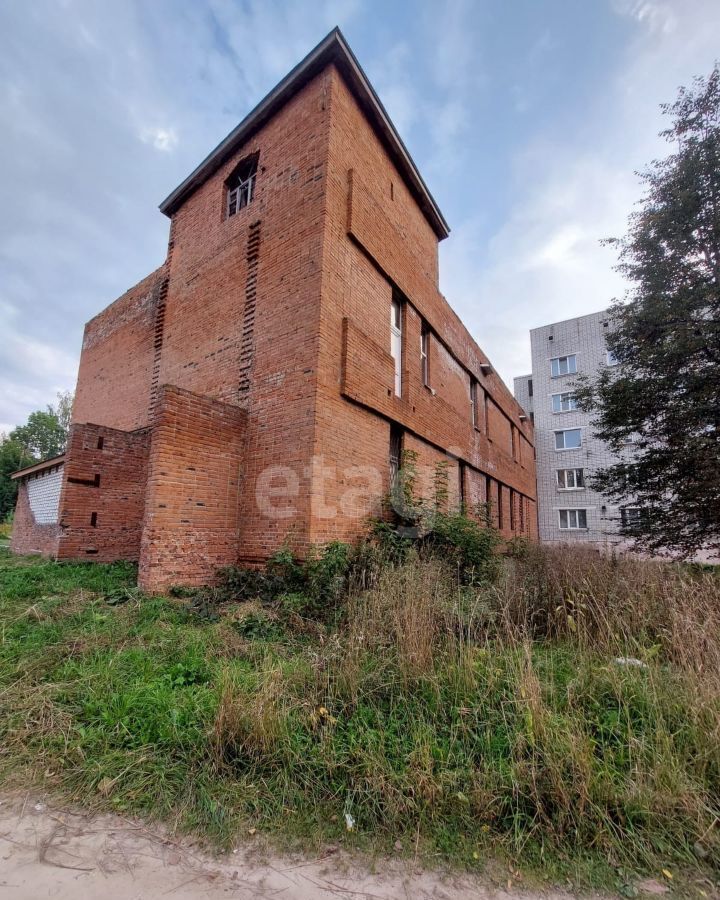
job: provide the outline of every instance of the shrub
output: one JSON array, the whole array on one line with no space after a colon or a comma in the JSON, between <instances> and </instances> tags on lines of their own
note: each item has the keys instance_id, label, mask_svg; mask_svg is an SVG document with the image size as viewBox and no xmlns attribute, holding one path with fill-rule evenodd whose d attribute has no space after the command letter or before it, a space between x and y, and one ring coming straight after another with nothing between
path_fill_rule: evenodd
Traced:
<instances>
[{"instance_id":1,"label":"shrub","mask_svg":"<svg viewBox=\"0 0 720 900\"><path fill-rule=\"evenodd\" d=\"M477 584L493 580L497 573L499 560L496 551L500 538L495 530L469 517L463 513L436 513L433 517L429 533L424 539L424 545L440 558L448 561L456 570L462 584Z\"/></svg>"}]
</instances>

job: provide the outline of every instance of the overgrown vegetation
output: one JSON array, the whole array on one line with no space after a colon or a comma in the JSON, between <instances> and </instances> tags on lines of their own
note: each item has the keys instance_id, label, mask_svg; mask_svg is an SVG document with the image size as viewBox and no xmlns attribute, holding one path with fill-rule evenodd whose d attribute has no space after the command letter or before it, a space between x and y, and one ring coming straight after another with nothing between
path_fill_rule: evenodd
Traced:
<instances>
[{"instance_id":1,"label":"overgrown vegetation","mask_svg":"<svg viewBox=\"0 0 720 900\"><path fill-rule=\"evenodd\" d=\"M0 776L8 782L33 780L88 803L169 819L227 845L250 827L320 846L327 841L391 848L398 839L407 851L437 855L470 866L497 852L550 873L606 880L628 890L628 870L654 872L717 865L720 797L720 580L711 572L668 564L601 556L587 549L558 550L519 544L485 579L470 577L446 548L403 540L386 526L359 549L331 545L303 566L288 553L275 560L251 588L249 576L227 571L211 616L201 614L196 598L147 598L133 588L134 571L127 565L61 565L0 555ZM322 598L330 598L333 615L313 615Z\"/></svg>"}]
</instances>

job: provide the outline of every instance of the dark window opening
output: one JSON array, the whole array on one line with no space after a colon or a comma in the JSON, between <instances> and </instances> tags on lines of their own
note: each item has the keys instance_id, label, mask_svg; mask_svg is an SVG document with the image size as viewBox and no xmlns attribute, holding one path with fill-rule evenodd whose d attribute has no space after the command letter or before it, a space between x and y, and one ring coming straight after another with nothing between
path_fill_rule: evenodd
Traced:
<instances>
[{"instance_id":1,"label":"dark window opening","mask_svg":"<svg viewBox=\"0 0 720 900\"><path fill-rule=\"evenodd\" d=\"M97 449L102 450L104 445L104 436L99 436L98 439L97 445Z\"/></svg>"},{"instance_id":2,"label":"dark window opening","mask_svg":"<svg viewBox=\"0 0 720 900\"><path fill-rule=\"evenodd\" d=\"M391 490L395 489L401 464L402 442L402 429L395 424L391 424L390 431L389 461L390 465L390 470Z\"/></svg>"},{"instance_id":3,"label":"dark window opening","mask_svg":"<svg viewBox=\"0 0 720 900\"><path fill-rule=\"evenodd\" d=\"M226 191L226 211L227 217L232 216L251 203L254 196L259 154L255 154L242 161L234 170L225 183Z\"/></svg>"},{"instance_id":4,"label":"dark window opening","mask_svg":"<svg viewBox=\"0 0 720 900\"><path fill-rule=\"evenodd\" d=\"M421 344L420 348L422 381L424 386L430 387L429 354L429 330L427 324L423 320L421 328Z\"/></svg>"},{"instance_id":5,"label":"dark window opening","mask_svg":"<svg viewBox=\"0 0 720 900\"><path fill-rule=\"evenodd\" d=\"M90 519L90 523L91 527L97 527L97 512L92 512L91 515Z\"/></svg>"},{"instance_id":6,"label":"dark window opening","mask_svg":"<svg viewBox=\"0 0 720 900\"><path fill-rule=\"evenodd\" d=\"M514 532L515 530L515 504L516 494L514 490L510 487L510 504L509 508L510 518L510 530Z\"/></svg>"},{"instance_id":7,"label":"dark window opening","mask_svg":"<svg viewBox=\"0 0 720 900\"><path fill-rule=\"evenodd\" d=\"M470 385L470 394L471 420L474 428L479 430L480 426L479 393L479 386L477 380L471 376Z\"/></svg>"},{"instance_id":8,"label":"dark window opening","mask_svg":"<svg viewBox=\"0 0 720 900\"><path fill-rule=\"evenodd\" d=\"M503 529L503 491L502 484L498 482L497 487L497 524L499 529Z\"/></svg>"},{"instance_id":9,"label":"dark window opening","mask_svg":"<svg viewBox=\"0 0 720 900\"><path fill-rule=\"evenodd\" d=\"M528 379L528 395L529 397L533 397L533 383L532 379Z\"/></svg>"},{"instance_id":10,"label":"dark window opening","mask_svg":"<svg viewBox=\"0 0 720 900\"><path fill-rule=\"evenodd\" d=\"M458 468L458 489L460 509L461 513L465 513L466 507L465 471L466 467L464 461L459 461Z\"/></svg>"}]
</instances>

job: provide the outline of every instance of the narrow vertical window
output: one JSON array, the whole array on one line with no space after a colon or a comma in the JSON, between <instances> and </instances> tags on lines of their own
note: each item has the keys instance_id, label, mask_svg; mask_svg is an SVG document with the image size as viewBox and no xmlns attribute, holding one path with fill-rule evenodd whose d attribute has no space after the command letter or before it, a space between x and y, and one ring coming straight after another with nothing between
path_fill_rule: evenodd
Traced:
<instances>
[{"instance_id":1,"label":"narrow vertical window","mask_svg":"<svg viewBox=\"0 0 720 900\"><path fill-rule=\"evenodd\" d=\"M460 510L464 515L466 509L466 499L465 476L465 471L466 467L464 462L461 459L458 463L458 480L459 478L458 486L459 490L458 491Z\"/></svg>"},{"instance_id":2,"label":"narrow vertical window","mask_svg":"<svg viewBox=\"0 0 720 900\"><path fill-rule=\"evenodd\" d=\"M503 490L502 485L499 481L497 484L497 521L498 529L502 530L503 526Z\"/></svg>"},{"instance_id":3,"label":"narrow vertical window","mask_svg":"<svg viewBox=\"0 0 720 900\"><path fill-rule=\"evenodd\" d=\"M510 529L513 533L515 530L515 501L516 495L514 489L510 488L509 492L510 502L509 508L510 522Z\"/></svg>"},{"instance_id":4,"label":"narrow vertical window","mask_svg":"<svg viewBox=\"0 0 720 900\"><path fill-rule=\"evenodd\" d=\"M401 463L402 441L402 429L395 424L391 424L390 429L389 463L390 467L390 475L391 491L395 490Z\"/></svg>"},{"instance_id":5,"label":"narrow vertical window","mask_svg":"<svg viewBox=\"0 0 720 900\"><path fill-rule=\"evenodd\" d=\"M480 425L479 394L479 386L477 380L472 377L470 379L470 396L471 420L474 428L479 429Z\"/></svg>"},{"instance_id":6,"label":"narrow vertical window","mask_svg":"<svg viewBox=\"0 0 720 900\"><path fill-rule=\"evenodd\" d=\"M523 494L519 494L519 502L518 506L519 518L519 530L521 534L525 534L525 498Z\"/></svg>"},{"instance_id":7,"label":"narrow vertical window","mask_svg":"<svg viewBox=\"0 0 720 900\"><path fill-rule=\"evenodd\" d=\"M390 350L395 364L394 385L395 395L401 398L402 394L402 305L399 299L393 298L391 305L390 329L391 333Z\"/></svg>"},{"instance_id":8,"label":"narrow vertical window","mask_svg":"<svg viewBox=\"0 0 720 900\"><path fill-rule=\"evenodd\" d=\"M420 354L421 362L421 374L423 385L429 387L430 382L429 375L429 331L426 323L423 321L421 329Z\"/></svg>"}]
</instances>

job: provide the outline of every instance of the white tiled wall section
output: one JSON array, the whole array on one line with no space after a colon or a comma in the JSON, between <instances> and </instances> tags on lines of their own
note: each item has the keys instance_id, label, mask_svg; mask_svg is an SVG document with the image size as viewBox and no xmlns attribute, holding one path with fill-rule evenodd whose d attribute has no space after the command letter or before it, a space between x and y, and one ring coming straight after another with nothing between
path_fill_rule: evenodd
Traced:
<instances>
[{"instance_id":1,"label":"white tiled wall section","mask_svg":"<svg viewBox=\"0 0 720 900\"><path fill-rule=\"evenodd\" d=\"M62 466L50 471L28 476L27 485L29 504L34 517L37 524L56 524L58 520L58 515L62 477Z\"/></svg>"}]
</instances>

